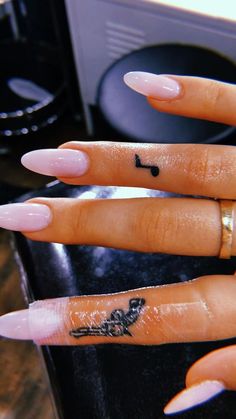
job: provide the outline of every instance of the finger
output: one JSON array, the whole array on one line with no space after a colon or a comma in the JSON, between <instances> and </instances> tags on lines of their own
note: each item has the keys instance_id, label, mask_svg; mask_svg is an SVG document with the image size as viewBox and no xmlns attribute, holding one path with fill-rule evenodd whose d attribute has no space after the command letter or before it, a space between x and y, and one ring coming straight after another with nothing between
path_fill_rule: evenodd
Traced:
<instances>
[{"instance_id":1,"label":"finger","mask_svg":"<svg viewBox=\"0 0 236 419\"><path fill-rule=\"evenodd\" d=\"M218 202L207 200L183 199L158 199L154 198L146 199L142 198L138 199L88 200L58 199L41 199L30 201L40 204L50 210L50 217L47 213L47 221L50 221L47 227L37 231L25 233L28 237L34 240L74 244L94 245L138 251L201 256L218 256L220 252L222 231L221 222L221 216ZM236 255L236 239L235 228L233 236L231 254ZM21 230L26 232L29 224L29 217L24 218L25 228L20 224ZM236 216L236 211L234 211L234 219ZM235 209L236 204L232 204ZM32 211L30 207L29 214ZM40 219L36 223L36 227Z\"/></svg>"},{"instance_id":2,"label":"finger","mask_svg":"<svg viewBox=\"0 0 236 419\"><path fill-rule=\"evenodd\" d=\"M137 144L102 142L70 142L62 145L60 149L50 150L37 150L27 153L22 159L22 163L29 169L43 174L56 176L66 183L84 185L94 184L99 185L137 186L186 194L232 199L236 199L236 147L227 146L182 144Z\"/></svg>"},{"instance_id":3,"label":"finger","mask_svg":"<svg viewBox=\"0 0 236 419\"><path fill-rule=\"evenodd\" d=\"M205 341L229 338L236 335L236 310L235 299L236 285L235 276L206 276L184 283L139 289L115 294L77 297L68 297L34 302L29 309L9 314L0 318L0 334L4 336L19 339L34 339L38 344L55 345L80 345L102 343L122 343L142 345L155 345L178 342Z\"/></svg>"},{"instance_id":4,"label":"finger","mask_svg":"<svg viewBox=\"0 0 236 419\"><path fill-rule=\"evenodd\" d=\"M218 201L200 199L160 198L141 198L133 199L79 200L60 198L53 199L47 198L36 198L23 204L10 204L0 207L0 226L21 231L32 240L70 244L94 245L145 252L157 252L183 255L208 256L215 256L219 255L221 244L221 219ZM234 229L231 255L236 255L236 235Z\"/></svg>"},{"instance_id":5,"label":"finger","mask_svg":"<svg viewBox=\"0 0 236 419\"><path fill-rule=\"evenodd\" d=\"M132 72L125 75L124 80L129 87L148 97L148 101L152 107L160 111L168 113L219 122L231 125L236 125L235 106L236 108L236 85L205 78L196 77L171 75L157 75L149 73L139 72Z\"/></svg>"},{"instance_id":6,"label":"finger","mask_svg":"<svg viewBox=\"0 0 236 419\"><path fill-rule=\"evenodd\" d=\"M225 390L236 390L236 345L230 346L216 350L210 353L199 360L189 369L186 379L186 388L175 396L168 404L164 410L166 414L179 412L191 408L209 400Z\"/></svg>"}]
</instances>

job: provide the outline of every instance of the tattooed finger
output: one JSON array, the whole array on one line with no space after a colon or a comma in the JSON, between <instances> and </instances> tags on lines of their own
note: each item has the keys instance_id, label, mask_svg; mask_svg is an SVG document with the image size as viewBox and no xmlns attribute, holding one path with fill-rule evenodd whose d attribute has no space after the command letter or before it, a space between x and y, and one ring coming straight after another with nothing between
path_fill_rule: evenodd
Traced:
<instances>
[{"instance_id":1,"label":"tattooed finger","mask_svg":"<svg viewBox=\"0 0 236 419\"><path fill-rule=\"evenodd\" d=\"M144 144L105 142L81 142L69 142L62 145L59 149L37 150L30 152L23 156L22 161L23 165L29 169L42 174L56 176L66 183L80 185L106 185L143 187L179 193L212 197L236 199L236 150L234 146L191 144Z\"/></svg>"},{"instance_id":2,"label":"tattooed finger","mask_svg":"<svg viewBox=\"0 0 236 419\"><path fill-rule=\"evenodd\" d=\"M234 276L206 276L186 283L140 289L115 294L90 296L70 297L39 301L31 304L29 309L5 315L0 318L0 334L7 337L19 339L33 339L37 344L58 345L78 345L108 343L121 343L145 345L155 345L174 342L204 341L230 338L236 335L236 308L235 304L236 282Z\"/></svg>"}]
</instances>

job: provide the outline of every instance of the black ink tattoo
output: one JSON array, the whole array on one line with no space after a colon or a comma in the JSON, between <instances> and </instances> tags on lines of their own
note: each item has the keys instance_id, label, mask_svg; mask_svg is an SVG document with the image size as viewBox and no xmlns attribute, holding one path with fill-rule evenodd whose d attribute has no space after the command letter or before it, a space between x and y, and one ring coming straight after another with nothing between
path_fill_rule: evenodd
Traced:
<instances>
[{"instance_id":1,"label":"black ink tattoo","mask_svg":"<svg viewBox=\"0 0 236 419\"><path fill-rule=\"evenodd\" d=\"M141 162L141 161L140 157L136 154L135 155L135 167L138 168L145 168L150 169L150 171L153 177L157 177L158 176L160 171L158 167L159 166L149 165L143 165Z\"/></svg>"},{"instance_id":2,"label":"black ink tattoo","mask_svg":"<svg viewBox=\"0 0 236 419\"><path fill-rule=\"evenodd\" d=\"M131 332L128 329L128 327L135 323L139 316L141 310L145 303L145 299L141 298L135 298L129 300L129 310L125 313L123 309L117 309L113 310L109 318L102 322L100 326L81 327L77 329L69 331L69 334L75 338L79 338L85 336L107 336L116 337L126 335L132 336Z\"/></svg>"}]
</instances>

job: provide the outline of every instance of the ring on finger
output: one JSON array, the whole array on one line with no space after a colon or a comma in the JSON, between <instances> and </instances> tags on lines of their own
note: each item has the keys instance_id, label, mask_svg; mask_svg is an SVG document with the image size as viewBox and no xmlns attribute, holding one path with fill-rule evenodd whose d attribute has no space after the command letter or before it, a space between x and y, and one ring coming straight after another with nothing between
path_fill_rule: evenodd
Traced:
<instances>
[{"instance_id":1,"label":"ring on finger","mask_svg":"<svg viewBox=\"0 0 236 419\"><path fill-rule=\"evenodd\" d=\"M220 200L219 202L221 214L221 224L222 228L221 239L221 246L219 254L219 258L225 259L229 259L231 257L232 251L233 228L234 220L233 222L234 210L234 201L230 200Z\"/></svg>"}]
</instances>

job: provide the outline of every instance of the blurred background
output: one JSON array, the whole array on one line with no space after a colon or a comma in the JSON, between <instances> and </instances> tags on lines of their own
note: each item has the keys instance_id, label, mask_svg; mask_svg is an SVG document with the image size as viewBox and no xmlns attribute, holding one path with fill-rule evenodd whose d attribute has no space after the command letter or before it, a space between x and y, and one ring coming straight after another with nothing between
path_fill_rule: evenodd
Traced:
<instances>
[{"instance_id":1,"label":"blurred background","mask_svg":"<svg viewBox=\"0 0 236 419\"><path fill-rule=\"evenodd\" d=\"M186 118L161 114L149 108L144 98L131 91L123 84L122 77L128 71L138 70L159 73L185 74L213 78L234 83L236 79L236 3L228 0L219 3L210 1L146 0L0 0L0 205L44 187L52 179L29 172L20 165L20 158L25 152L39 148L53 148L67 140L111 140L145 142L190 142L235 144L235 127ZM40 356L32 344L0 341L0 419L53 419L57 414L53 409L48 388L47 374L42 371ZM10 245L11 235L1 230L0 235L0 314L24 307L26 303L20 287L20 278Z\"/></svg>"}]
</instances>

